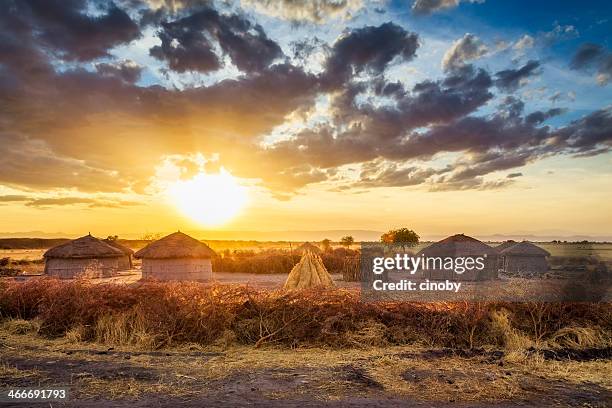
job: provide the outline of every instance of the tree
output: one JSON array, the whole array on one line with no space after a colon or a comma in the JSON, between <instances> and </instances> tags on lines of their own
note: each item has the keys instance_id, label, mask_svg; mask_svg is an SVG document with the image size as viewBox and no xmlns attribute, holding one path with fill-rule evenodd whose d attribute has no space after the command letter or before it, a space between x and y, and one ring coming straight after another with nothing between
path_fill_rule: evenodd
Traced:
<instances>
[{"instance_id":1,"label":"tree","mask_svg":"<svg viewBox=\"0 0 612 408\"><path fill-rule=\"evenodd\" d=\"M330 251L331 249L331 240L326 238L321 241L321 246L323 251L326 252Z\"/></svg>"},{"instance_id":2,"label":"tree","mask_svg":"<svg viewBox=\"0 0 612 408\"><path fill-rule=\"evenodd\" d=\"M118 239L118 235L109 235L106 240L109 241L117 241Z\"/></svg>"},{"instance_id":3,"label":"tree","mask_svg":"<svg viewBox=\"0 0 612 408\"><path fill-rule=\"evenodd\" d=\"M407 228L398 228L400 229L391 230L381 235L381 242L391 244L401 245L402 249L405 249L406 246L411 247L417 245L419 242L420 236L413 231Z\"/></svg>"},{"instance_id":4,"label":"tree","mask_svg":"<svg viewBox=\"0 0 612 408\"><path fill-rule=\"evenodd\" d=\"M345 236L341 238L341 244L347 247L348 249L354 242L354 238L351 236Z\"/></svg>"}]
</instances>

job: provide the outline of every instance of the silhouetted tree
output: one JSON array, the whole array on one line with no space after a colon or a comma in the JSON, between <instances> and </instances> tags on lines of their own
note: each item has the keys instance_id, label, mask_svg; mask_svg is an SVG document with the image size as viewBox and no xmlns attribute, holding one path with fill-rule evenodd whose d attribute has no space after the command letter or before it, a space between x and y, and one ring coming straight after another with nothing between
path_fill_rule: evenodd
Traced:
<instances>
[{"instance_id":1,"label":"silhouetted tree","mask_svg":"<svg viewBox=\"0 0 612 408\"><path fill-rule=\"evenodd\" d=\"M420 239L419 235L412 230L405 228L398 228L400 229L391 230L381 235L381 242L389 244L401 245L402 249L405 249L406 246L410 247L414 246L418 244Z\"/></svg>"},{"instance_id":2,"label":"silhouetted tree","mask_svg":"<svg viewBox=\"0 0 612 408\"><path fill-rule=\"evenodd\" d=\"M348 249L354 242L354 238L351 236L345 236L341 238L341 244L347 247Z\"/></svg>"}]
</instances>

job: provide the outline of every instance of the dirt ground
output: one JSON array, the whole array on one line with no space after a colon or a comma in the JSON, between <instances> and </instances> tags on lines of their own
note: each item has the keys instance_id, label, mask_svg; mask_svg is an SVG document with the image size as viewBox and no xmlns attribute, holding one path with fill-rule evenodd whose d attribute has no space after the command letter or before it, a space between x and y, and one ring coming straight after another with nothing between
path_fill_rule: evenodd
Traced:
<instances>
[{"instance_id":1,"label":"dirt ground","mask_svg":"<svg viewBox=\"0 0 612 408\"><path fill-rule=\"evenodd\" d=\"M313 348L307 349L261 348L219 344L206 348L196 345L153 351L121 347L112 348L90 343L71 342L67 338L46 339L33 334L20 335L0 330L0 389L11 387L32 387L69 386L71 398L70 402L35 405L31 403L4 403L4 407L42 406L49 407L156 407L247 406L306 407L323 405L365 407L474 406L478 407L543 406L606 407L612 400L612 363L608 354L604 359L589 361L548 360L536 353L518 358L497 350L460 350L401 347L336 350Z\"/></svg>"}]
</instances>

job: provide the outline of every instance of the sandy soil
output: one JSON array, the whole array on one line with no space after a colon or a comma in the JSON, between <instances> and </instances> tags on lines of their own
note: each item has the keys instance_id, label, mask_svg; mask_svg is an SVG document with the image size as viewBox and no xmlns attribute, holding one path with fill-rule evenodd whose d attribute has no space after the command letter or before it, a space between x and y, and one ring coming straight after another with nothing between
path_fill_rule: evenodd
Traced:
<instances>
[{"instance_id":1,"label":"sandy soil","mask_svg":"<svg viewBox=\"0 0 612 408\"><path fill-rule=\"evenodd\" d=\"M176 349L149 351L123 347L112 348L90 343L73 343L64 338L51 340L32 335L18 335L0 331L0 387L70 386L71 402L53 403L52 407L194 407L209 406L232 407L255 406L290 407L333 406L376 407L465 406L488 407L533 406L574 406L605 407L612 399L612 384L609 375L612 364L608 356L605 360L581 362L548 360L535 356L515 362L496 349L471 351L400 347L339 350L263 348L219 345L207 348L194 345ZM5 407L43 406L48 404L4 404Z\"/></svg>"}]
</instances>

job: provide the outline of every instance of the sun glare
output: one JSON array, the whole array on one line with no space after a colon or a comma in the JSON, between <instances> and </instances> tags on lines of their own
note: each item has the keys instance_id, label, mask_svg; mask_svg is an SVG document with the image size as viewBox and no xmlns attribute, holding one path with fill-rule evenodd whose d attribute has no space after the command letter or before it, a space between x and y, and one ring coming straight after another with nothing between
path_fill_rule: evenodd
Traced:
<instances>
[{"instance_id":1,"label":"sun glare","mask_svg":"<svg viewBox=\"0 0 612 408\"><path fill-rule=\"evenodd\" d=\"M168 188L168 195L175 206L184 214L198 223L211 226L224 224L236 216L244 207L247 201L247 188L239 184L234 176L222 168L219 173L215 174L200 173L188 180L178 180Z\"/></svg>"}]
</instances>

